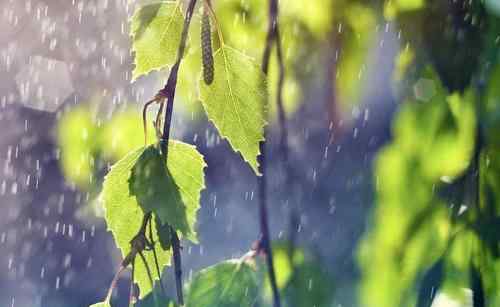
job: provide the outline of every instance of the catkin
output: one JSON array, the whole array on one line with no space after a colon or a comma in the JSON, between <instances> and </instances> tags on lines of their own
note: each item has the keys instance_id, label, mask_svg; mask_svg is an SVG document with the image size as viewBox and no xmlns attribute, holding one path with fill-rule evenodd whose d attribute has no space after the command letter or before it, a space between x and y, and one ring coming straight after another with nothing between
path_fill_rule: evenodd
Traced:
<instances>
[{"instance_id":1,"label":"catkin","mask_svg":"<svg viewBox=\"0 0 500 307\"><path fill-rule=\"evenodd\" d=\"M202 17L201 28L201 41L202 57L202 61L203 75L205 83L209 85L213 82L214 76L214 64L212 48L211 35L211 31L210 18L208 13L206 9L204 9Z\"/></svg>"}]
</instances>

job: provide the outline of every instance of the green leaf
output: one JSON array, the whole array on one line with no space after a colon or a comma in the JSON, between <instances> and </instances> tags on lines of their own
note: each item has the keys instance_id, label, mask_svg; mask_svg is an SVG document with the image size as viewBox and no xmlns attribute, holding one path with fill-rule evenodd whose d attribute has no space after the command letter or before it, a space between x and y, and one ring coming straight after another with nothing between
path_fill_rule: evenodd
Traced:
<instances>
[{"instance_id":1,"label":"green leaf","mask_svg":"<svg viewBox=\"0 0 500 307\"><path fill-rule=\"evenodd\" d=\"M265 77L258 65L250 58L238 51L228 46L222 46L214 55L215 76L212 85L207 85L201 80L200 84L201 100L209 118L214 124L222 136L228 140L234 150L241 153L245 161L249 163L255 173L259 174L257 157L260 153L259 143L264 140L265 112L265 106L267 97Z\"/></svg>"},{"instance_id":2,"label":"green leaf","mask_svg":"<svg viewBox=\"0 0 500 307\"><path fill-rule=\"evenodd\" d=\"M339 54L339 61L337 69L338 76L336 79L340 106L344 112L350 113L352 107L358 104L362 98L364 84L368 83L368 75L366 71L366 64L373 43L376 38L376 26L378 22L375 11L368 6L364 6L354 2L345 10L346 14L346 33L342 38L343 51Z\"/></svg>"},{"instance_id":3,"label":"green leaf","mask_svg":"<svg viewBox=\"0 0 500 307\"><path fill-rule=\"evenodd\" d=\"M146 147L132 169L132 173L130 181L130 192L137 197L138 202L145 212L152 211L156 214L163 224L167 223L193 242L197 242L194 226L196 219L196 214L199 208L201 190L205 187L204 183L203 170L206 165L202 157L193 146L181 142L171 141L169 147L167 166L163 165L161 154L155 146Z\"/></svg>"},{"instance_id":4,"label":"green leaf","mask_svg":"<svg viewBox=\"0 0 500 307\"><path fill-rule=\"evenodd\" d=\"M159 240L160 246L165 250L169 249L171 246L171 236L170 225L166 224L163 225L157 216L155 216L156 226L156 230Z\"/></svg>"},{"instance_id":5,"label":"green leaf","mask_svg":"<svg viewBox=\"0 0 500 307\"><path fill-rule=\"evenodd\" d=\"M154 287L156 288L152 291L141 300L138 301L134 307L173 307L178 306L171 298L164 296L162 292L160 287L158 285Z\"/></svg>"},{"instance_id":6,"label":"green leaf","mask_svg":"<svg viewBox=\"0 0 500 307\"><path fill-rule=\"evenodd\" d=\"M104 301L104 302L97 303L89 306L90 307L111 307L111 305L108 301Z\"/></svg>"},{"instance_id":7,"label":"green leaf","mask_svg":"<svg viewBox=\"0 0 500 307\"><path fill-rule=\"evenodd\" d=\"M101 197L105 210L105 216L108 228L112 233L116 244L122 252L124 258L130 251L130 242L140 228L144 212L133 195L131 195L129 188L129 181L133 167L146 148L140 148L130 153L114 165L105 178ZM140 258L137 258L135 262L135 278L140 290L140 299L149 293L152 289L146 268ZM171 255L171 251L157 250L158 261L161 270L165 266L170 264ZM152 252L145 252L144 255L150 268L154 268L154 258ZM154 241L158 240L156 233L153 233ZM157 279L157 274L153 274L153 279ZM151 221L155 227L155 218Z\"/></svg>"},{"instance_id":8,"label":"green leaf","mask_svg":"<svg viewBox=\"0 0 500 307\"><path fill-rule=\"evenodd\" d=\"M453 233L459 232L452 220L448 199L443 198L444 192L440 193L443 188L451 186L453 182L462 176L469 166L473 155L476 129L475 93L471 90L449 95L437 76L431 69L427 69L417 82L415 93L417 100L411 100L404 104L396 117L394 127L394 138L391 144L380 151L375 165L376 187L376 206L370 230L361 244L359 261L363 274L361 289L363 299L366 305L377 307L407 306L414 305L417 298L414 294L415 285L428 269L440 259L449 248L448 242ZM466 256L452 266L460 267L459 263L468 264L470 258ZM465 249L460 247L458 252L461 256L466 254ZM443 284L446 288L451 284L443 279ZM445 259L446 269L452 268ZM453 250L448 255L456 254Z\"/></svg>"},{"instance_id":9,"label":"green leaf","mask_svg":"<svg viewBox=\"0 0 500 307\"><path fill-rule=\"evenodd\" d=\"M102 199L105 207L107 224L124 256L130 251L130 240L135 236L141 225L143 215L145 211L153 211L156 216L153 220L154 240L159 241L162 247L166 247L164 232L157 224L159 219L171 225L192 241L196 243L196 234L194 230L194 225L196 221L196 213L199 208L200 192L204 187L203 169L205 165L203 158L193 146L181 142L171 141L169 145L169 152L167 164L168 170L162 164L157 149L152 146L140 148L130 153L124 158L116 163L105 178L102 195ZM145 268L141 261L136 260L136 273L137 281L141 290L141 297L151 291L151 285ZM158 254L160 269L169 264L171 251L160 250ZM154 259L152 253L148 252L144 254L149 265L154 268Z\"/></svg>"},{"instance_id":10,"label":"green leaf","mask_svg":"<svg viewBox=\"0 0 500 307\"><path fill-rule=\"evenodd\" d=\"M406 102L395 120L394 128L395 142L398 148L403 151L405 156L413 156L420 161L424 162L421 166L426 176L432 180L443 178L450 180L458 176L468 167L473 151L475 140L476 119L475 100L475 92L467 88L462 95L456 93L449 95L437 75L431 68L427 68L415 84L415 97L421 101L411 100ZM427 125L421 125L424 121Z\"/></svg>"},{"instance_id":11,"label":"green leaf","mask_svg":"<svg viewBox=\"0 0 500 307\"><path fill-rule=\"evenodd\" d=\"M186 299L186 307L249 307L253 306L257 298L258 292L258 284L255 269L245 262L238 259L225 261L200 271L194 277L188 288Z\"/></svg>"},{"instance_id":12,"label":"green leaf","mask_svg":"<svg viewBox=\"0 0 500 307\"><path fill-rule=\"evenodd\" d=\"M289 242L283 241L277 241L272 243L273 258L277 285L281 293L282 300L285 306L304 307L312 306L321 307L330 306L332 301L335 290L333 278L327 272L322 269L323 264L320 260L306 252L307 251L299 247L295 247L292 259L290 259L289 250ZM263 306L272 306L272 290L266 268L265 262L259 262L264 273L263 290Z\"/></svg>"},{"instance_id":13,"label":"green leaf","mask_svg":"<svg viewBox=\"0 0 500 307\"><path fill-rule=\"evenodd\" d=\"M408 12L419 10L425 7L426 1L424 0L386 0L384 7L384 14L385 18L389 20L393 20L399 13L403 13Z\"/></svg>"},{"instance_id":14,"label":"green leaf","mask_svg":"<svg viewBox=\"0 0 500 307\"><path fill-rule=\"evenodd\" d=\"M176 60L177 50L180 41L183 24L183 15L180 8L180 2L169 1L160 3L147 5L141 7L136 10L131 20L132 51L136 53L134 61L135 67L132 76L132 81L154 70L158 70L173 64Z\"/></svg>"},{"instance_id":15,"label":"green leaf","mask_svg":"<svg viewBox=\"0 0 500 307\"><path fill-rule=\"evenodd\" d=\"M332 279L317 262L306 262L296 267L294 272L284 291L286 301L290 303L290 306L303 307L313 306L318 307L324 307L331 306L334 294L333 281Z\"/></svg>"}]
</instances>

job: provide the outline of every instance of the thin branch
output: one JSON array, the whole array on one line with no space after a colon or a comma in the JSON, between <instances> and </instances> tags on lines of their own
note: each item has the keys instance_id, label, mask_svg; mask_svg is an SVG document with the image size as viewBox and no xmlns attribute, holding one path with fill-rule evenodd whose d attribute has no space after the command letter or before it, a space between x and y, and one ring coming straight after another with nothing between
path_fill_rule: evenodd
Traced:
<instances>
[{"instance_id":1,"label":"thin branch","mask_svg":"<svg viewBox=\"0 0 500 307\"><path fill-rule=\"evenodd\" d=\"M197 0L190 0L184 21L180 44L178 50L176 63L172 67L166 84L162 90L158 93L167 99L167 103L163 131L163 133L160 142L162 153L166 161L168 151L168 142L170 137L171 119L172 121L173 108L175 93L180 65L186 46L188 34L189 26L194 12L194 8Z\"/></svg>"},{"instance_id":2,"label":"thin branch","mask_svg":"<svg viewBox=\"0 0 500 307\"><path fill-rule=\"evenodd\" d=\"M276 279L275 271L274 267L272 249L270 241L270 234L268 218L267 201L267 182L266 159L266 144L265 141L260 143L260 149L261 153L260 158L260 171L262 175L259 179L259 216L261 232L261 239L259 245L259 249L262 249L266 255L268 273L272 290L273 296L274 307L280 307L281 305L280 297ZM277 0L269 0L269 18L268 29L262 63L262 69L266 76L268 75L269 62L273 43L277 43L277 34L279 37L278 26L278 4ZM280 79L284 77L283 70L280 73ZM281 95L278 90L279 99L281 99ZM264 139L266 136L266 130L264 130ZM277 51L281 54L281 48ZM282 65L282 57L280 61Z\"/></svg>"},{"instance_id":3,"label":"thin branch","mask_svg":"<svg viewBox=\"0 0 500 307\"><path fill-rule=\"evenodd\" d=\"M115 275L111 283L105 300L106 302L110 302L113 290L115 289L118 281L121 274L125 269L127 267L125 267L121 265L119 269Z\"/></svg>"},{"instance_id":4,"label":"thin branch","mask_svg":"<svg viewBox=\"0 0 500 307\"><path fill-rule=\"evenodd\" d=\"M181 39L177 53L177 59L175 63L172 67L166 84L162 90L160 90L158 94L165 98L167 102L162 136L160 140L160 146L163 158L166 163L168 155L168 143L170 138L170 134L172 117L176 86L177 86L178 73L186 46L189 28L196 4L196 0L190 0L189 2L184 21ZM175 230L171 227L171 231L174 268L175 272L177 297L178 303L183 306L182 273L180 247L179 239Z\"/></svg>"},{"instance_id":5,"label":"thin branch","mask_svg":"<svg viewBox=\"0 0 500 307\"><path fill-rule=\"evenodd\" d=\"M176 290L178 302L180 305L184 305L182 285L182 267L180 250L181 250L180 242L177 234L175 230L170 226L171 239L172 243L173 255L174 265L176 284Z\"/></svg>"}]
</instances>

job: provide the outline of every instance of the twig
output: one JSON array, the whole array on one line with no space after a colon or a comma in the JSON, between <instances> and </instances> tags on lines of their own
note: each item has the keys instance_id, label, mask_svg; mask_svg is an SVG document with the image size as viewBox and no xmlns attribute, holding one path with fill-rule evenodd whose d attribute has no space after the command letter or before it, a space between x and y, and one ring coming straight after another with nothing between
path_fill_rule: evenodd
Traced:
<instances>
[{"instance_id":1,"label":"twig","mask_svg":"<svg viewBox=\"0 0 500 307\"><path fill-rule=\"evenodd\" d=\"M108 302L110 302L113 290L115 289L118 281L121 274L125 269L126 267L121 265L119 269L115 275L111 283L107 293L105 301Z\"/></svg>"},{"instance_id":2,"label":"twig","mask_svg":"<svg viewBox=\"0 0 500 307\"><path fill-rule=\"evenodd\" d=\"M260 171L262 175L259 179L259 210L261 234L261 239L259 245L259 249L262 249L266 255L268 273L272 290L273 296L274 307L280 307L281 305L279 291L277 285L273 259L272 249L270 241L270 236L267 205L267 183L266 160L266 144L265 141L260 143L260 149L261 153L260 158ZM267 76L268 72L270 57L273 43L279 43L277 36L279 39L278 22L278 4L277 0L269 0L269 17L268 30L266 39L266 43L263 55L262 68L263 72ZM280 66L280 82L283 82L284 73ZM278 97L281 101L281 96L280 89L278 89ZM282 55L280 46L278 52L281 58ZM282 66L282 58L278 60ZM264 137L266 137L266 130L264 130Z\"/></svg>"},{"instance_id":3,"label":"twig","mask_svg":"<svg viewBox=\"0 0 500 307\"><path fill-rule=\"evenodd\" d=\"M172 67L166 84L163 89L158 93L166 98L167 102L163 132L160 142L162 153L166 161L168 147L168 143L170 135L171 122L173 111L173 107L178 76L181 61L185 51L189 27L194 11L196 0L190 0L184 21L183 29L180 43L177 54L177 59L175 63Z\"/></svg>"},{"instance_id":4,"label":"twig","mask_svg":"<svg viewBox=\"0 0 500 307\"><path fill-rule=\"evenodd\" d=\"M173 255L174 265L176 284L176 290L178 302L180 305L184 305L182 285L182 267L180 250L181 250L180 242L177 234L175 230L170 226L171 239L172 243Z\"/></svg>"}]
</instances>

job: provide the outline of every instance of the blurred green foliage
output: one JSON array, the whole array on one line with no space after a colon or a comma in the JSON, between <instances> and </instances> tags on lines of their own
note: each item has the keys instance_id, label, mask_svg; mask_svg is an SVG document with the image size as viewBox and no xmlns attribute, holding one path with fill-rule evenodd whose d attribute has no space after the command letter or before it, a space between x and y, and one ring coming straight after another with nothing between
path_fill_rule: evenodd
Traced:
<instances>
[{"instance_id":1,"label":"blurred green foliage","mask_svg":"<svg viewBox=\"0 0 500 307\"><path fill-rule=\"evenodd\" d=\"M360 291L362 305L378 307L405 306L430 307L437 292L464 303L469 299L463 289L471 289L474 306L498 306L500 285L500 236L498 232L500 219L500 178L498 165L499 153L498 140L500 124L500 65L496 64L499 51L495 43L498 31L498 19L487 13L481 1L385 1L385 17L398 23L401 28L403 41L393 75L397 98L403 97L404 101L394 119L391 143L381 150L374 166L375 178L376 204L370 224L359 249L359 262L362 272Z\"/></svg>"},{"instance_id":2,"label":"blurred green foliage","mask_svg":"<svg viewBox=\"0 0 500 307\"><path fill-rule=\"evenodd\" d=\"M292 252L288 241L275 241L273 244L273 257L277 281L277 285L281 293L282 301L283 306L292 307L304 307L311 306L324 307L331 306L334 298L335 290L335 285L334 280L321 259L311 254L310 251L303 248L295 247ZM263 302L264 306L272 306L272 294L269 280L266 274L264 281L263 294Z\"/></svg>"},{"instance_id":3,"label":"blurred green foliage","mask_svg":"<svg viewBox=\"0 0 500 307\"><path fill-rule=\"evenodd\" d=\"M124 157L127 153L144 145L144 132L142 128L142 119L138 111L130 109L117 113L109 120L102 123L91 104L85 104L70 110L62 115L57 127L57 136L61 154L60 158L61 168L66 179L71 182L75 183L78 188L85 190L92 190L100 183L93 180L108 162L115 162ZM152 143L156 138L152 124L148 129L148 142Z\"/></svg>"},{"instance_id":4,"label":"blurred green foliage","mask_svg":"<svg viewBox=\"0 0 500 307\"><path fill-rule=\"evenodd\" d=\"M386 21L394 24L401 44L393 75L396 100L403 102L394 119L391 142L380 151L374 166L375 206L365 235L360 245L358 257L361 272L360 299L362 305L373 307L429 306L438 291L463 301L465 288L470 288L476 297L484 294L486 305L492 307L500 305L500 155L500 66L497 62L500 6L496 0L447 1L409 0L364 1L360 0L280 1L281 36L285 57L286 75L284 99L286 112L292 116L307 95L307 87L317 75L325 82L332 82L341 108L345 111L364 98L362 89L366 81L366 61L374 45L378 43L380 28ZM79 107L64 115L59 124L58 138L61 149L61 166L66 176L83 190L92 187L96 173L109 161L115 161L144 142L139 117L135 111L119 113L106 123L100 123L90 109ZM276 244L274 248L278 285L286 303L292 306L327 306L332 300L333 282L317 260L298 248L291 257L285 245ZM213 2L225 42L259 60L264 48L267 19L266 0L228 0ZM188 110L195 112L200 108L197 84L201 70L199 19L197 15L191 28L188 53L181 67L178 91ZM275 113L275 87L277 79L277 63L272 61L268 77L270 110ZM269 282L264 280L263 305L270 302ZM331 79L323 80L325 68L335 66ZM213 31L214 50L220 47L217 32ZM150 141L154 140L153 129L149 129Z\"/></svg>"},{"instance_id":5,"label":"blurred green foliage","mask_svg":"<svg viewBox=\"0 0 500 307\"><path fill-rule=\"evenodd\" d=\"M98 129L93 119L91 112L84 107L79 107L62 117L58 123L57 135L61 153L60 158L61 166L66 178L72 181L80 187L86 187L92 184L92 180L94 173L94 155L97 150L97 144L95 144L96 136Z\"/></svg>"},{"instance_id":6,"label":"blurred green foliage","mask_svg":"<svg viewBox=\"0 0 500 307\"><path fill-rule=\"evenodd\" d=\"M444 200L435 193L439 186L454 181L463 173L470 163L474 147L475 116L474 95L472 91L467 91L464 95L447 93L436 74L431 70L426 70L422 77L431 82L431 96L425 102L415 99L407 101L398 114L393 129L394 138L391 144L382 150L375 164L377 203L374 213L371 230L367 235L360 248L360 264L364 274L362 285L362 298L367 306L411 306L416 297L411 291L423 268L429 267L440 258L445 251L451 235L455 231L449 218L451 212Z\"/></svg>"}]
</instances>

